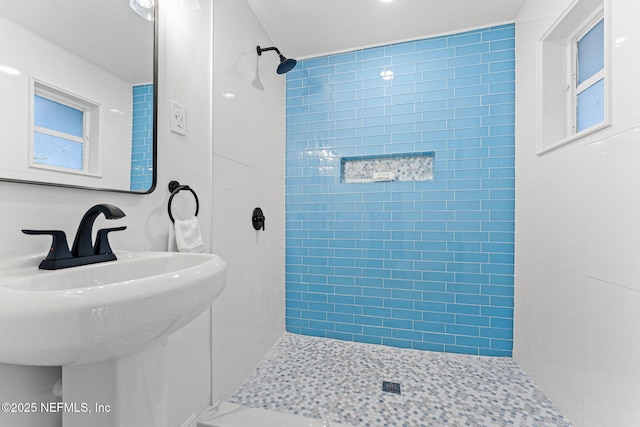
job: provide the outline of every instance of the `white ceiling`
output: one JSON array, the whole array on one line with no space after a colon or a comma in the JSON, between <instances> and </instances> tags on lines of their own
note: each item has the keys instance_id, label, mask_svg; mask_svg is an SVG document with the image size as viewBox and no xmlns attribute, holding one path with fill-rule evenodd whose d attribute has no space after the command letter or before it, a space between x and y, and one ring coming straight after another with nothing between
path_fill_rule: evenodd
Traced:
<instances>
[{"instance_id":1,"label":"white ceiling","mask_svg":"<svg viewBox=\"0 0 640 427\"><path fill-rule=\"evenodd\" d=\"M395 42L453 33L513 21L527 0L396 0L385 4L378 0L247 0L277 46L285 56L300 59Z\"/></svg>"}]
</instances>

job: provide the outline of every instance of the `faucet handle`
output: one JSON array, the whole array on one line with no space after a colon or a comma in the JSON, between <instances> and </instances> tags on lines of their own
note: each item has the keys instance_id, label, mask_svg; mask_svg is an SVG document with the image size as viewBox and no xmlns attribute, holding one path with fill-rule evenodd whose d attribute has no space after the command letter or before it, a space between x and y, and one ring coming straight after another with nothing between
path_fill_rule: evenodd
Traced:
<instances>
[{"instance_id":1,"label":"faucet handle","mask_svg":"<svg viewBox=\"0 0 640 427\"><path fill-rule=\"evenodd\" d=\"M111 254L113 253L108 240L108 233L115 231L121 231L126 229L126 226L120 226L122 227L107 228L98 230L96 238L95 247L95 255Z\"/></svg>"},{"instance_id":2,"label":"faucet handle","mask_svg":"<svg viewBox=\"0 0 640 427\"><path fill-rule=\"evenodd\" d=\"M51 246L45 260L59 260L72 258L72 255L69 249L65 233L60 230L35 230L23 229L22 232L28 235L50 235L53 237Z\"/></svg>"}]
</instances>

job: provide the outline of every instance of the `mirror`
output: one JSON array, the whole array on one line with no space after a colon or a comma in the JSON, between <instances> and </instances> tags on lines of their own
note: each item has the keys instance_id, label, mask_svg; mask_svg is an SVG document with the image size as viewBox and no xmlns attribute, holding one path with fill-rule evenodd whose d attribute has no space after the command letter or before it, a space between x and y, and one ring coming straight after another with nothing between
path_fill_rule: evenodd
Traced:
<instances>
[{"instance_id":1,"label":"mirror","mask_svg":"<svg viewBox=\"0 0 640 427\"><path fill-rule=\"evenodd\" d=\"M153 191L156 182L157 90L157 6L154 21L145 20L130 8L128 0L0 0L0 127L0 180L122 192L147 193Z\"/></svg>"}]
</instances>

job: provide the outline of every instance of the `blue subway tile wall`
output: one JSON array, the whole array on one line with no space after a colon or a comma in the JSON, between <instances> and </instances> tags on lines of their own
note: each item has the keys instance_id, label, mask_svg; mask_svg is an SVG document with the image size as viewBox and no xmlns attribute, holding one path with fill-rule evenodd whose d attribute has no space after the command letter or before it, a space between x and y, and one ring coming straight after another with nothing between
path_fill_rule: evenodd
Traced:
<instances>
[{"instance_id":1,"label":"blue subway tile wall","mask_svg":"<svg viewBox=\"0 0 640 427\"><path fill-rule=\"evenodd\" d=\"M146 191L150 189L152 185L153 151L153 84L139 85L133 87L133 119L132 142L130 191Z\"/></svg>"},{"instance_id":2,"label":"blue subway tile wall","mask_svg":"<svg viewBox=\"0 0 640 427\"><path fill-rule=\"evenodd\" d=\"M299 61L297 67L287 74L286 244L286 330L302 334L417 349L510 357L512 349L513 319L515 58L514 25L510 24L447 36L401 43ZM342 157L385 155L434 151L434 181L342 183L340 177Z\"/></svg>"}]
</instances>

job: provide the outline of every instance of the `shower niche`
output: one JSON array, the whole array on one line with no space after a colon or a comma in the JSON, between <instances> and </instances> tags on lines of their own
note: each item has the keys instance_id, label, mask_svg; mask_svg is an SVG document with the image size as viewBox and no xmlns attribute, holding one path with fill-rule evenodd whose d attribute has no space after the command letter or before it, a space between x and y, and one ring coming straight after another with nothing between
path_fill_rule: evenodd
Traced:
<instances>
[{"instance_id":1,"label":"shower niche","mask_svg":"<svg viewBox=\"0 0 640 427\"><path fill-rule=\"evenodd\" d=\"M422 152L420 153L394 154L352 157L345 157L341 159L341 183L350 183L385 182L402 181L430 181L434 179L434 173L433 169L435 152Z\"/></svg>"}]
</instances>

